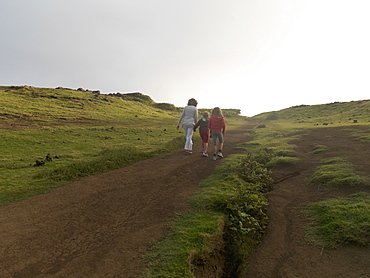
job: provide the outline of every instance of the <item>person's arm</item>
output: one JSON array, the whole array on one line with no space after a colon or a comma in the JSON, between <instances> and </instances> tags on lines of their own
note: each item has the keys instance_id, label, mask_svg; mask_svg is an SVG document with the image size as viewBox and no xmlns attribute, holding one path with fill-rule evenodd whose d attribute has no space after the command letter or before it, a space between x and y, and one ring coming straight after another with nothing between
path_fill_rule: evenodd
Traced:
<instances>
[{"instance_id":1,"label":"person's arm","mask_svg":"<svg viewBox=\"0 0 370 278\"><path fill-rule=\"evenodd\" d=\"M198 110L195 106L194 117L194 122L196 123L198 120Z\"/></svg>"},{"instance_id":2,"label":"person's arm","mask_svg":"<svg viewBox=\"0 0 370 278\"><path fill-rule=\"evenodd\" d=\"M185 108L184 108L181 115L180 116L180 117L177 124L177 131L179 128L182 120L183 120L185 113Z\"/></svg>"},{"instance_id":3,"label":"person's arm","mask_svg":"<svg viewBox=\"0 0 370 278\"><path fill-rule=\"evenodd\" d=\"M195 124L194 129L195 132L196 130L200 125L200 120Z\"/></svg>"},{"instance_id":4,"label":"person's arm","mask_svg":"<svg viewBox=\"0 0 370 278\"><path fill-rule=\"evenodd\" d=\"M224 118L222 118L222 133L225 134L226 128L226 124Z\"/></svg>"}]
</instances>

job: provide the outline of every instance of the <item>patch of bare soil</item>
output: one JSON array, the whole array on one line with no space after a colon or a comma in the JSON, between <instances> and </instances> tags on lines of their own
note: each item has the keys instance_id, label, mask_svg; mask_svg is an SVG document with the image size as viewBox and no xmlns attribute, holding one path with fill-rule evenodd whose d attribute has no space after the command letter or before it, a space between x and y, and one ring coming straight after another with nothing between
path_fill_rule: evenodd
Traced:
<instances>
[{"instance_id":1,"label":"patch of bare soil","mask_svg":"<svg viewBox=\"0 0 370 278\"><path fill-rule=\"evenodd\" d=\"M370 192L370 187L344 188L331 191L322 191L307 182L316 167L320 165L320 160L329 157L341 157L355 165L358 172L366 177L370 175L370 160L369 143L353 139L345 128L330 127L311 130L310 134L294 142L297 146L296 151L300 160L299 164L283 169L275 169L272 174L276 182L274 189L268 194L269 204L268 212L270 221L266 238L255 252L241 268L239 277L264 278L289 278L293 277L306 278L334 278L342 277L351 278L370 277L370 247L343 246L335 249L324 249L304 244L304 229L307 224L307 219L300 213L307 203L335 197L344 197L360 191ZM323 153L309 154L315 145L326 145L329 149ZM370 128L358 126L350 128L363 129L368 132Z\"/></svg>"},{"instance_id":2,"label":"patch of bare soil","mask_svg":"<svg viewBox=\"0 0 370 278\"><path fill-rule=\"evenodd\" d=\"M15 202L0 208L0 278L61 277L90 277L137 277L145 267L143 256L153 244L168 234L168 224L180 213L189 209L188 200L198 189L199 182L214 173L215 167L221 160L213 161L211 157L207 158L201 156L201 144L199 140L194 146L194 153L186 156L182 150L143 161L130 166L102 174L87 177L66 186L52 190L48 193L24 200ZM247 141L247 132L251 127L226 132L224 156L238 152L235 144Z\"/></svg>"}]
</instances>

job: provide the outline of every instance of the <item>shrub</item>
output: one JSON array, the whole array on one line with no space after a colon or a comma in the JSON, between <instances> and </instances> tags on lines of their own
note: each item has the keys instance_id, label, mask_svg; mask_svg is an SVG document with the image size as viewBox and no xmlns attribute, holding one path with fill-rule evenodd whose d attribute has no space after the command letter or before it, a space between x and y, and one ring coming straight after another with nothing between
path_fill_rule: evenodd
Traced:
<instances>
[{"instance_id":1,"label":"shrub","mask_svg":"<svg viewBox=\"0 0 370 278\"><path fill-rule=\"evenodd\" d=\"M156 103L152 105L154 106L153 107L164 110L171 111L176 111L177 109L173 104L167 103Z\"/></svg>"}]
</instances>

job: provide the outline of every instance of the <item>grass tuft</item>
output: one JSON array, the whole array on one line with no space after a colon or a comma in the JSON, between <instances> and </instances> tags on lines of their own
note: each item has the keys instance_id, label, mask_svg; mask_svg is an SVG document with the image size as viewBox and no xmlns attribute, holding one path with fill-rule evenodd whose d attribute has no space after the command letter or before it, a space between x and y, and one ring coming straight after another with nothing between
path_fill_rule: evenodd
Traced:
<instances>
[{"instance_id":1,"label":"grass tuft","mask_svg":"<svg viewBox=\"0 0 370 278\"><path fill-rule=\"evenodd\" d=\"M284 167L293 165L298 163L299 162L299 158L295 157L281 156L275 156L277 157L273 157L266 165L269 167Z\"/></svg>"},{"instance_id":2,"label":"grass tuft","mask_svg":"<svg viewBox=\"0 0 370 278\"><path fill-rule=\"evenodd\" d=\"M340 158L329 158L324 160L323 161L324 165L318 167L315 172L310 179L310 183L314 184L324 189L333 189L342 187L347 186L366 185L368 182L368 178L357 175L354 171L354 166L351 164Z\"/></svg>"},{"instance_id":3,"label":"grass tuft","mask_svg":"<svg viewBox=\"0 0 370 278\"><path fill-rule=\"evenodd\" d=\"M327 150L327 146L323 145L317 145L315 146L314 146L312 151L309 153L314 154L321 153Z\"/></svg>"},{"instance_id":4,"label":"grass tuft","mask_svg":"<svg viewBox=\"0 0 370 278\"><path fill-rule=\"evenodd\" d=\"M222 234L225 223L223 214L218 212L204 211L191 212L181 215L171 226L172 231L167 238L159 242L147 256L146 258L149 263L149 268L141 274L141 277L151 278L158 277L170 277L177 278L194 277L193 272L192 265L202 257L206 258L207 250L213 250L222 240Z\"/></svg>"},{"instance_id":5,"label":"grass tuft","mask_svg":"<svg viewBox=\"0 0 370 278\"><path fill-rule=\"evenodd\" d=\"M369 233L370 235L370 194L361 192L346 198L336 198L310 204L306 212L312 222L308 230L307 236L306 238L309 243L319 246L333 248L346 244L351 244L363 246L368 246L370 243Z\"/></svg>"}]
</instances>

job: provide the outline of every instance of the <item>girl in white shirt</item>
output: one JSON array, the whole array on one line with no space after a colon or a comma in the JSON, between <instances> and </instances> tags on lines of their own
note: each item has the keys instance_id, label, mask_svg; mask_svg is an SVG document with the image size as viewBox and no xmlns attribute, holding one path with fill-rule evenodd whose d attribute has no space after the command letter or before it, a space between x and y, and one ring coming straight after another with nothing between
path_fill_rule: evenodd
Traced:
<instances>
[{"instance_id":1,"label":"girl in white shirt","mask_svg":"<svg viewBox=\"0 0 370 278\"><path fill-rule=\"evenodd\" d=\"M186 136L186 140L184 148L187 154L191 154L192 153L192 149L193 141L192 143L193 130L196 123L198 119L198 111L196 105L197 107L198 102L193 98L192 98L188 100L188 105L184 108L177 124L177 130L179 129L181 121L183 121L182 128L183 126Z\"/></svg>"}]
</instances>

